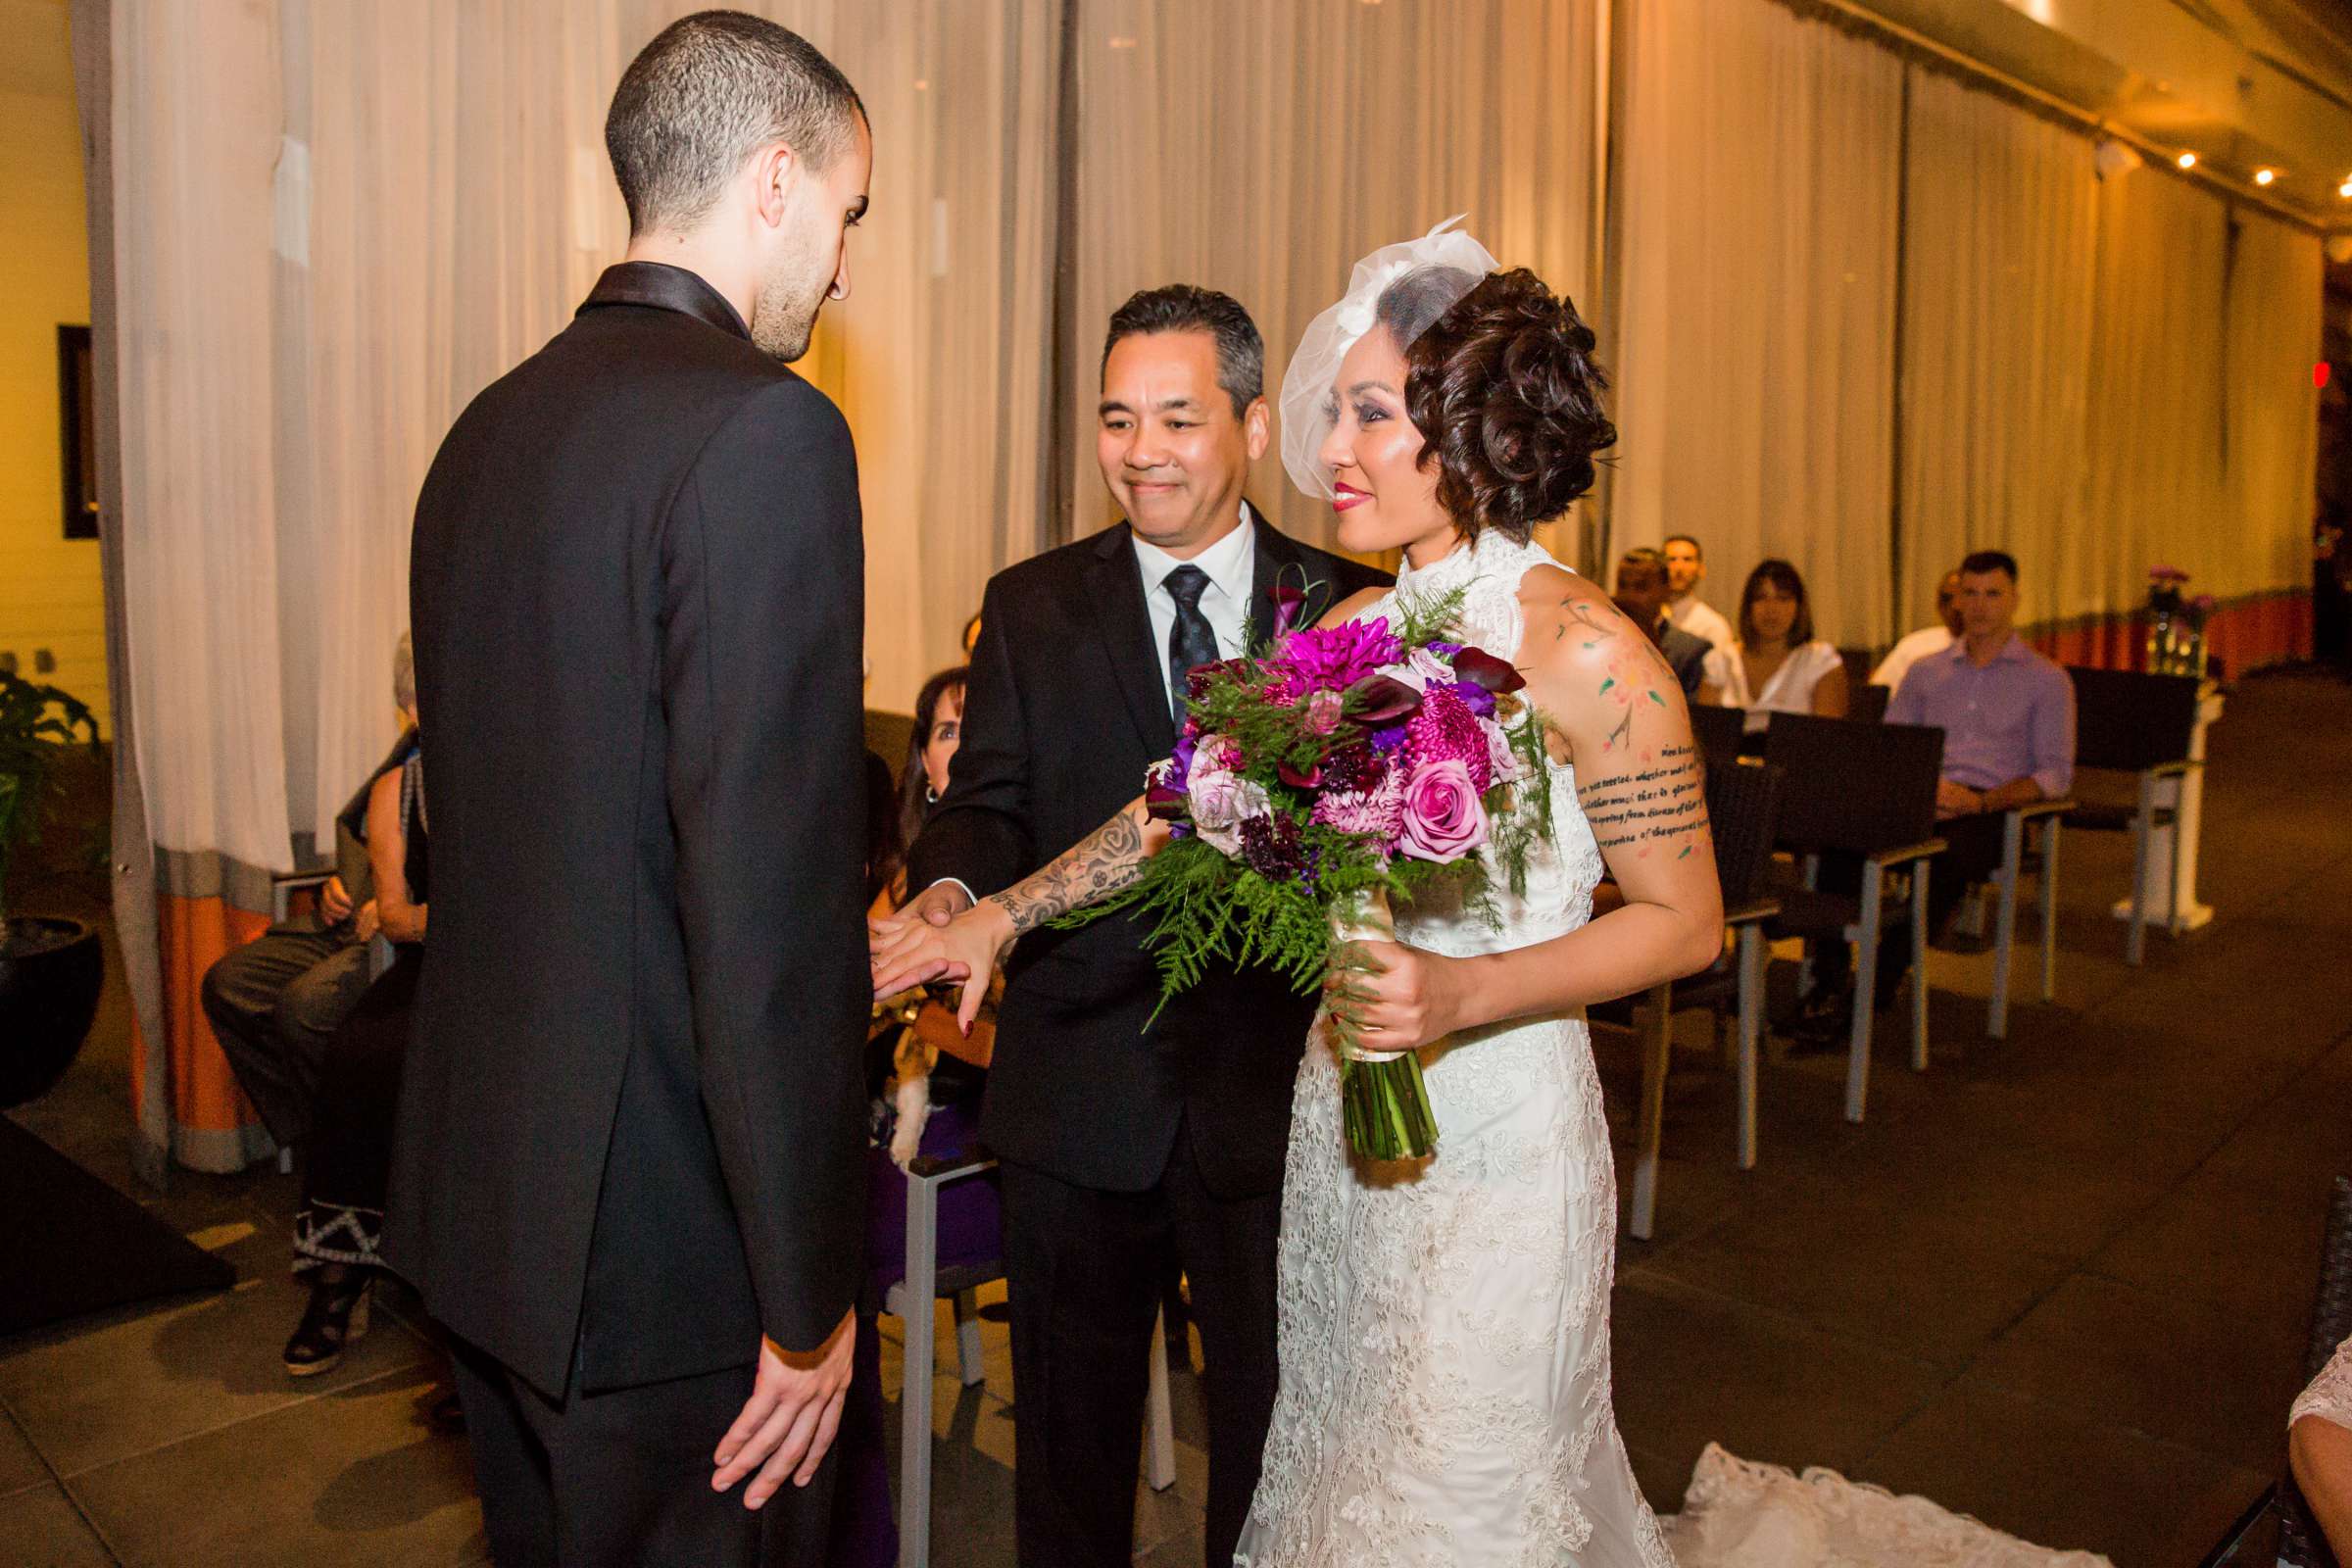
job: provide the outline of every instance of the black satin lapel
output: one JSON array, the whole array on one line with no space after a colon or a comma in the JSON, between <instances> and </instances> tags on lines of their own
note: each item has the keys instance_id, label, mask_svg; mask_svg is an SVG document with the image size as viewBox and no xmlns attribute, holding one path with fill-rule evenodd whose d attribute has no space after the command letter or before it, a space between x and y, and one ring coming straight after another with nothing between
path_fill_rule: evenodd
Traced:
<instances>
[{"instance_id":1,"label":"black satin lapel","mask_svg":"<svg viewBox=\"0 0 2352 1568\"><path fill-rule=\"evenodd\" d=\"M1136 556L1123 531L1115 544L1099 553L1087 569L1088 596L1102 636L1102 646L1123 696L1149 751L1156 758L1171 752L1176 737L1166 682L1164 651L1154 650L1152 619L1145 602Z\"/></svg>"},{"instance_id":2,"label":"black satin lapel","mask_svg":"<svg viewBox=\"0 0 2352 1568\"><path fill-rule=\"evenodd\" d=\"M608 268L579 311L612 306L640 306L672 311L695 318L727 333L749 340L750 332L733 306L708 280L686 269L651 262L623 262Z\"/></svg>"}]
</instances>

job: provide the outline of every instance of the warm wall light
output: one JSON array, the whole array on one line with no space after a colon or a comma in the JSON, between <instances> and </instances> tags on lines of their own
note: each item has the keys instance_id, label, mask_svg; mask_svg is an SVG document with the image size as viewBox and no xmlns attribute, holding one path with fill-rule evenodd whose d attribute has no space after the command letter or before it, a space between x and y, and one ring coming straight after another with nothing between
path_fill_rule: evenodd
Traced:
<instances>
[{"instance_id":1,"label":"warm wall light","mask_svg":"<svg viewBox=\"0 0 2352 1568\"><path fill-rule=\"evenodd\" d=\"M2179 168L2185 171L2194 168L2197 162L2197 155L2192 152L2182 152L2178 157L2176 161Z\"/></svg>"},{"instance_id":2,"label":"warm wall light","mask_svg":"<svg viewBox=\"0 0 2352 1568\"><path fill-rule=\"evenodd\" d=\"M2352 176L2348 176L2337 188L2339 198L2352 200Z\"/></svg>"},{"instance_id":3,"label":"warm wall light","mask_svg":"<svg viewBox=\"0 0 2352 1568\"><path fill-rule=\"evenodd\" d=\"M2256 170L2253 177L2257 185L2266 187L2273 183L2277 176L2276 172L2267 168Z\"/></svg>"}]
</instances>

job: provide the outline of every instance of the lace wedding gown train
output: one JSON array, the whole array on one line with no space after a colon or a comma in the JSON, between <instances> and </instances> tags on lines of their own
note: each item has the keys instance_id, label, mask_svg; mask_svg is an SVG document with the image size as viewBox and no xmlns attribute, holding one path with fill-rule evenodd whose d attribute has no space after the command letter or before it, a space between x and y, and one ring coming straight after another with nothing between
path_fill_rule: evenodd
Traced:
<instances>
[{"instance_id":1,"label":"lace wedding gown train","mask_svg":"<svg viewBox=\"0 0 2352 1568\"><path fill-rule=\"evenodd\" d=\"M1280 1393L1237 1568L1504 1568L1508 1565L1672 1568L1674 1560L1633 1475L1613 1415L1608 1341L1617 1201L1609 1144L1586 1022L1575 1012L1470 1031L1422 1054L1440 1134L1437 1156L1424 1164L1370 1165L1351 1159L1343 1141L1337 1063L1326 1042L1311 1041L1296 1086L1280 1241ZM1564 765L1548 776L1557 841L1532 858L1524 898L1501 891L1501 928L1458 908L1419 904L1396 912L1399 941L1452 956L1507 951L1559 936L1586 922L1604 865ZM1552 558L1489 530L1424 570L1403 569L1395 592L1367 614L1461 589L1465 640L1505 660L1517 657L1524 626L1516 596L1525 573Z\"/></svg>"}]
</instances>

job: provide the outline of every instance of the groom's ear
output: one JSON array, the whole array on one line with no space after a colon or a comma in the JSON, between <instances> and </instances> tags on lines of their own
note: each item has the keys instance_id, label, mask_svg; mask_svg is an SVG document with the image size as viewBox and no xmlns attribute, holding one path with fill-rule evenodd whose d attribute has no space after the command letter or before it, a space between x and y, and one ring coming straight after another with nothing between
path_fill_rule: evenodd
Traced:
<instances>
[{"instance_id":1,"label":"groom's ear","mask_svg":"<svg viewBox=\"0 0 2352 1568\"><path fill-rule=\"evenodd\" d=\"M1262 394L1251 401L1244 413L1243 419L1248 457L1253 462L1262 457L1270 443L1272 424L1270 408L1267 400Z\"/></svg>"},{"instance_id":2,"label":"groom's ear","mask_svg":"<svg viewBox=\"0 0 2352 1568\"><path fill-rule=\"evenodd\" d=\"M788 214L792 195L801 173L802 165L789 144L780 140L765 145L753 154L749 164L755 207L761 221L770 227L782 226Z\"/></svg>"}]
</instances>

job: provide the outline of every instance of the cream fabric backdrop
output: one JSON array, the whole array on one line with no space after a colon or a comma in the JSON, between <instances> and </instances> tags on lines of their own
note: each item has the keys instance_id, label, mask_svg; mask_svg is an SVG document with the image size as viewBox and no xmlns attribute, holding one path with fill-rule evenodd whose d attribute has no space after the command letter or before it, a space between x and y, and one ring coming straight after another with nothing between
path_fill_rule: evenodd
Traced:
<instances>
[{"instance_id":1,"label":"cream fabric backdrop","mask_svg":"<svg viewBox=\"0 0 2352 1568\"><path fill-rule=\"evenodd\" d=\"M1111 311L1134 290L1178 281L1229 291L1251 311L1266 340L1267 389L1274 392L1304 325L1342 293L1353 262L1379 245L1416 235L1456 213L1504 266L1527 265L1588 309L1593 179L1593 8L1591 0L1200 0L1178 7L1152 0L1079 0L1079 150L1071 470L1076 529L1082 536L1114 519L1094 455L1101 346ZM1332 540L1331 513L1293 490L1272 448L1252 475L1249 494L1287 530L1321 544Z\"/></svg>"},{"instance_id":2,"label":"cream fabric backdrop","mask_svg":"<svg viewBox=\"0 0 2352 1568\"><path fill-rule=\"evenodd\" d=\"M1895 597L1898 632L1932 622L1935 585L1971 549L2006 548L2019 558L2026 614L2036 619L2082 602L2089 583L2061 576L2065 533L2077 510L2083 458L2097 258L2099 187L2089 139L1936 73L1920 71L1912 74L1907 169L1899 556Z\"/></svg>"},{"instance_id":3,"label":"cream fabric backdrop","mask_svg":"<svg viewBox=\"0 0 2352 1568\"><path fill-rule=\"evenodd\" d=\"M2226 357L2222 349L2229 211L2215 195L2157 171L2143 170L2098 187L2099 243L2082 477L2069 524L2058 536L2058 583L2065 602L2033 612L2064 616L2128 609L2144 600L2147 567L2162 561L2197 572L2197 561L2175 558L2213 528L2229 505L2222 472Z\"/></svg>"},{"instance_id":4,"label":"cream fabric backdrop","mask_svg":"<svg viewBox=\"0 0 2352 1568\"><path fill-rule=\"evenodd\" d=\"M2257 213L2240 212L2232 255L2228 307L2226 469L2230 505L2209 527L2187 518L2193 541L2182 549L2184 567L2211 555L2210 582L2191 584L2227 598L2311 582L2310 526L2315 505L2319 400L2312 368L2322 356L2323 257L2319 238Z\"/></svg>"},{"instance_id":5,"label":"cream fabric backdrop","mask_svg":"<svg viewBox=\"0 0 2352 1568\"><path fill-rule=\"evenodd\" d=\"M1609 497L1613 550L1688 532L1701 539L1711 569L1704 597L1731 614L1746 570L1767 554L1790 559L1807 578L1820 634L1838 643L1886 642L1894 628L1885 558L1891 480L1891 394L1902 64L1886 50L1765 0L1623 0L1626 103L1615 190L1620 317L1612 356L1619 372L1620 459Z\"/></svg>"},{"instance_id":6,"label":"cream fabric backdrop","mask_svg":"<svg viewBox=\"0 0 2352 1568\"><path fill-rule=\"evenodd\" d=\"M251 63L275 59L273 16L265 7L180 4L115 7L116 190L124 496L123 589L138 764L146 782L152 838L167 851L218 851L256 866L284 863L288 824L282 743L275 471L279 451L267 393L271 371L270 168L280 136L280 99L274 74Z\"/></svg>"},{"instance_id":7,"label":"cream fabric backdrop","mask_svg":"<svg viewBox=\"0 0 2352 1568\"><path fill-rule=\"evenodd\" d=\"M405 619L408 524L417 485L447 424L477 390L558 331L627 234L600 134L611 92L629 57L689 3L284 0L276 5L158 0L116 7L124 403L125 550L141 756L159 844L270 869L290 864L290 833L329 838L332 812L389 740L389 652ZM853 299L830 309L806 371L843 404L858 439L869 556L870 696L877 706L906 707L928 671L958 657L957 635L990 572L1037 547L1047 510L1046 407L1059 40L1051 9L1025 0L777 0L760 8L827 49L861 89L877 131L872 215L853 242Z\"/></svg>"}]
</instances>

